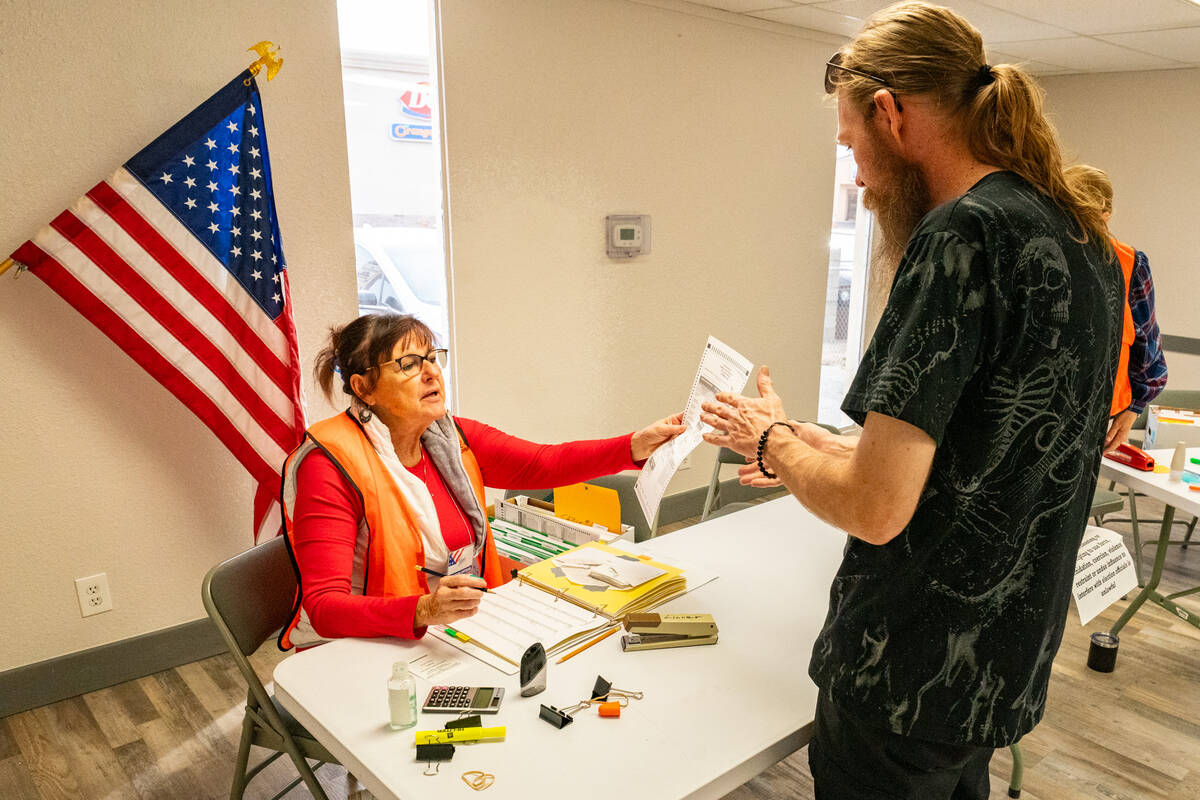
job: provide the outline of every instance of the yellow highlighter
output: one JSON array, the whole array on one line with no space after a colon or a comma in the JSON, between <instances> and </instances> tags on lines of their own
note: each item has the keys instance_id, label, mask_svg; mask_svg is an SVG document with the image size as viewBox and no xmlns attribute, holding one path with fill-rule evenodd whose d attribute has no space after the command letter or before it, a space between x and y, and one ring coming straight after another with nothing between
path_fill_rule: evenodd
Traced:
<instances>
[{"instance_id":1,"label":"yellow highlighter","mask_svg":"<svg viewBox=\"0 0 1200 800\"><path fill-rule=\"evenodd\" d=\"M503 741L506 736L506 729L503 725L495 727L480 727L418 731L415 734L415 743L419 745L428 744L455 744L467 742L490 741Z\"/></svg>"}]
</instances>

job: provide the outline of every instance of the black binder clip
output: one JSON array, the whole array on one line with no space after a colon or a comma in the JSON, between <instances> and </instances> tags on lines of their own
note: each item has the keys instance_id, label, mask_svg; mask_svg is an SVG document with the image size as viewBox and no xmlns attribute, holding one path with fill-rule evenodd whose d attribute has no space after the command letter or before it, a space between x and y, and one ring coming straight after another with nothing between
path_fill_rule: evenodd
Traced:
<instances>
[{"instance_id":1,"label":"black binder clip","mask_svg":"<svg viewBox=\"0 0 1200 800\"><path fill-rule=\"evenodd\" d=\"M443 727L448 730L482 727L482 720L481 715L475 715L465 716L455 720L445 723Z\"/></svg>"},{"instance_id":2,"label":"black binder clip","mask_svg":"<svg viewBox=\"0 0 1200 800\"><path fill-rule=\"evenodd\" d=\"M565 709L559 709L553 706L540 705L539 717L548 722L557 728L561 729L573 721L573 714L591 705L589 701L583 701Z\"/></svg>"},{"instance_id":3,"label":"black binder clip","mask_svg":"<svg viewBox=\"0 0 1200 800\"><path fill-rule=\"evenodd\" d=\"M644 693L640 691L632 691L612 687L611 682L598 675L592 691L591 700L593 701L606 702L610 700L610 694L619 699L623 699L626 701L621 705L628 705L629 699L643 699Z\"/></svg>"},{"instance_id":4,"label":"black binder clip","mask_svg":"<svg viewBox=\"0 0 1200 800\"><path fill-rule=\"evenodd\" d=\"M455 748L454 744L416 744L416 760L426 762L426 770L422 773L427 776L436 776L440 770L440 762L451 760L454 754ZM436 765L432 771L428 767Z\"/></svg>"}]
</instances>

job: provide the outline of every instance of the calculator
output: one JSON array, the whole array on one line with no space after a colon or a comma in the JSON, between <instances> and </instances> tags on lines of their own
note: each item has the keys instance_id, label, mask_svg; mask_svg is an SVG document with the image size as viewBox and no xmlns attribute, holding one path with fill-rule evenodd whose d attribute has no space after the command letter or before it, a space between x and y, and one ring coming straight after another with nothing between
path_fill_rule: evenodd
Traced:
<instances>
[{"instance_id":1,"label":"calculator","mask_svg":"<svg viewBox=\"0 0 1200 800\"><path fill-rule=\"evenodd\" d=\"M436 713L456 713L468 711L481 714L497 713L505 691L502 687L433 686L422 707L422 711Z\"/></svg>"}]
</instances>

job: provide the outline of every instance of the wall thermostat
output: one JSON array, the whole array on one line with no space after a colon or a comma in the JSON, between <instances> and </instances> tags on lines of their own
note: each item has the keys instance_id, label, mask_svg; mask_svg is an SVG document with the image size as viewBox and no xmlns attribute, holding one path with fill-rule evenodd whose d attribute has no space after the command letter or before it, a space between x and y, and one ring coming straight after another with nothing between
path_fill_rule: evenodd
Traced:
<instances>
[{"instance_id":1,"label":"wall thermostat","mask_svg":"<svg viewBox=\"0 0 1200 800\"><path fill-rule=\"evenodd\" d=\"M650 215L608 215L606 219L606 245L607 255L612 258L626 258L650 253Z\"/></svg>"}]
</instances>

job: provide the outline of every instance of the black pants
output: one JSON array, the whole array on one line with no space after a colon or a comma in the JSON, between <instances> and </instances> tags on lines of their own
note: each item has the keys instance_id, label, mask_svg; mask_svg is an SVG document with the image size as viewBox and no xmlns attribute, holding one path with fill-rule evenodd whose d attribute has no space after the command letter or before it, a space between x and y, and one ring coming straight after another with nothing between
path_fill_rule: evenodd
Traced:
<instances>
[{"instance_id":1,"label":"black pants","mask_svg":"<svg viewBox=\"0 0 1200 800\"><path fill-rule=\"evenodd\" d=\"M815 800L987 800L989 793L988 765L995 749L970 745L935 743L910 738L882 729L868 726L838 709L822 691L818 698L814 736L809 745L809 763L815 785Z\"/></svg>"}]
</instances>

